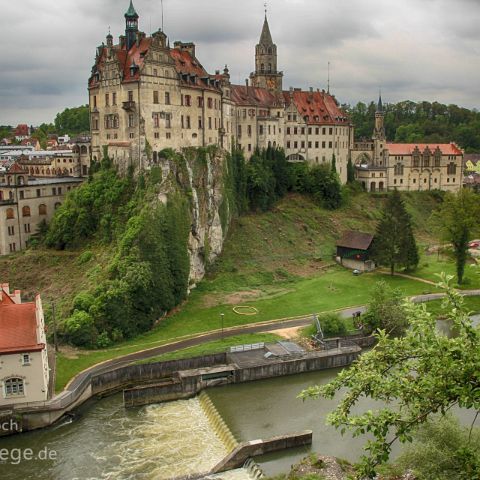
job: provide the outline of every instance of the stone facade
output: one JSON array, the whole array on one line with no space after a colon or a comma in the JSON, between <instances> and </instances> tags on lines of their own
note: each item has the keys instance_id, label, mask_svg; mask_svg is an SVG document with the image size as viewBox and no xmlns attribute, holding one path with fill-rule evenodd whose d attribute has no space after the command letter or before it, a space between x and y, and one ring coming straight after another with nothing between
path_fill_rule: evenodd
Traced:
<instances>
[{"instance_id":1,"label":"stone facade","mask_svg":"<svg viewBox=\"0 0 480 480\"><path fill-rule=\"evenodd\" d=\"M64 200L67 193L82 183L82 179L74 177L30 178L28 170L18 164L14 164L3 178L0 184L0 256L22 250L26 247L28 240L37 232L39 225L42 221L50 222L56 209Z\"/></svg>"},{"instance_id":2,"label":"stone facade","mask_svg":"<svg viewBox=\"0 0 480 480\"><path fill-rule=\"evenodd\" d=\"M0 406L28 403L48 400L50 374L48 360L43 310L40 296L37 295L34 302L22 303L19 290L10 293L8 284L2 284L0 291L0 327L2 334L0 341Z\"/></svg>"},{"instance_id":3,"label":"stone facade","mask_svg":"<svg viewBox=\"0 0 480 480\"><path fill-rule=\"evenodd\" d=\"M160 152L167 147L177 150L187 147L217 145L229 151L233 144L242 148L247 159L258 149L270 147L283 147L289 161L306 161L312 164L330 164L335 157L336 169L343 184L347 181L347 164L350 157L356 166L357 178L369 192L397 188L403 190L441 189L454 191L461 187L461 163L463 152L454 145L404 145L388 143L385 136L383 107L380 100L375 119L375 128L371 141L354 143L354 127L334 96L323 90L283 89L283 72L278 70L278 54L266 16L259 41L255 48L255 70L243 86L231 84L228 67L212 75L206 72L196 55L196 46L192 43L175 42L172 48L166 34L160 30L148 37L138 29L138 16L132 4L125 15L126 29L116 46L110 33L105 43L98 47L96 59L89 82L93 160L100 160L105 149L123 171L130 166L144 170L160 161Z\"/></svg>"},{"instance_id":4,"label":"stone facade","mask_svg":"<svg viewBox=\"0 0 480 480\"><path fill-rule=\"evenodd\" d=\"M375 192L396 189L406 191L421 191L437 189L448 191L457 191L462 187L463 175L463 152L455 143L445 144L400 144L387 142L385 134L383 104L380 96L375 117L375 126L371 142L355 142L351 151L351 157L355 167L357 179L367 191Z\"/></svg>"},{"instance_id":5,"label":"stone facade","mask_svg":"<svg viewBox=\"0 0 480 480\"><path fill-rule=\"evenodd\" d=\"M148 168L159 161L161 149L168 148L179 150L185 147L217 145L227 150L234 144L242 148L248 159L257 148L284 147L290 160L305 160L315 163L331 162L335 154L339 175L346 182L346 166L353 128L334 97L325 91L305 92L298 89L283 90L283 73L278 70L277 46L273 42L268 22L265 18L260 39L255 49L255 70L243 86L231 84L228 67L212 75L207 73L196 56L196 46L192 43L175 42L172 48L166 34L160 30L148 37L138 29L138 17L132 4L125 15L126 30L115 46L111 35L107 36L106 43L98 47L96 59L89 82L93 160L100 160L106 147L109 155L123 171L130 166L142 169Z\"/></svg>"}]
</instances>

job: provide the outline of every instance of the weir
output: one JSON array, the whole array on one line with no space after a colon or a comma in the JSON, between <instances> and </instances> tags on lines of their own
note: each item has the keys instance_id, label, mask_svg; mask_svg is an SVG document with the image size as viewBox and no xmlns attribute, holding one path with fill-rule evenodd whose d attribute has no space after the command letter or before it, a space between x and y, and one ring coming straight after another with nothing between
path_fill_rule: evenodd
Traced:
<instances>
[{"instance_id":1,"label":"weir","mask_svg":"<svg viewBox=\"0 0 480 480\"><path fill-rule=\"evenodd\" d=\"M205 392L202 392L198 397L200 404L212 427L218 437L224 444L228 453L232 452L238 445L238 442L223 419L218 412L211 400Z\"/></svg>"}]
</instances>

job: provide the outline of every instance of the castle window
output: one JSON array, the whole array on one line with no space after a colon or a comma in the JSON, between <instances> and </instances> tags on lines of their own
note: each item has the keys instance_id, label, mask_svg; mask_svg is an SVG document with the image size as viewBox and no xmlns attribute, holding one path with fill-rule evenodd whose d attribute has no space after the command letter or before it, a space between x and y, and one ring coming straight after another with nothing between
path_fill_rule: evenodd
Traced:
<instances>
[{"instance_id":1,"label":"castle window","mask_svg":"<svg viewBox=\"0 0 480 480\"><path fill-rule=\"evenodd\" d=\"M32 214L30 212L30 208L29 206L25 206L23 207L22 208L22 216L24 217L28 217Z\"/></svg>"},{"instance_id":2,"label":"castle window","mask_svg":"<svg viewBox=\"0 0 480 480\"><path fill-rule=\"evenodd\" d=\"M93 105L95 109L97 106L97 97L95 96L93 96Z\"/></svg>"},{"instance_id":3,"label":"castle window","mask_svg":"<svg viewBox=\"0 0 480 480\"><path fill-rule=\"evenodd\" d=\"M153 124L154 128L159 128L160 124L160 114L158 113L154 113L152 114L153 118Z\"/></svg>"},{"instance_id":4,"label":"castle window","mask_svg":"<svg viewBox=\"0 0 480 480\"><path fill-rule=\"evenodd\" d=\"M39 207L39 215L47 215L47 208L45 204L40 204Z\"/></svg>"},{"instance_id":5,"label":"castle window","mask_svg":"<svg viewBox=\"0 0 480 480\"><path fill-rule=\"evenodd\" d=\"M189 129L191 128L191 118L192 117L188 116L186 118L186 128Z\"/></svg>"},{"instance_id":6,"label":"castle window","mask_svg":"<svg viewBox=\"0 0 480 480\"><path fill-rule=\"evenodd\" d=\"M197 97L197 104L199 108L202 108L204 106L204 102L202 97L198 96L200 97Z\"/></svg>"},{"instance_id":7,"label":"castle window","mask_svg":"<svg viewBox=\"0 0 480 480\"><path fill-rule=\"evenodd\" d=\"M109 93L106 93L105 96L105 105L108 106L109 106Z\"/></svg>"},{"instance_id":8,"label":"castle window","mask_svg":"<svg viewBox=\"0 0 480 480\"><path fill-rule=\"evenodd\" d=\"M128 123L129 127L129 128L133 128L135 125L135 118L134 114L129 114L129 125Z\"/></svg>"},{"instance_id":9,"label":"castle window","mask_svg":"<svg viewBox=\"0 0 480 480\"><path fill-rule=\"evenodd\" d=\"M326 128L324 128L326 127L322 128L322 135L325 135L326 133Z\"/></svg>"},{"instance_id":10,"label":"castle window","mask_svg":"<svg viewBox=\"0 0 480 480\"><path fill-rule=\"evenodd\" d=\"M261 72L264 72L265 68L264 64L262 62L261 67Z\"/></svg>"},{"instance_id":11,"label":"castle window","mask_svg":"<svg viewBox=\"0 0 480 480\"><path fill-rule=\"evenodd\" d=\"M8 219L12 219L16 218L14 216L14 212L13 208L8 208L6 211L6 218Z\"/></svg>"},{"instance_id":12,"label":"castle window","mask_svg":"<svg viewBox=\"0 0 480 480\"><path fill-rule=\"evenodd\" d=\"M259 128L259 135L263 135L264 132L263 125L260 125Z\"/></svg>"},{"instance_id":13,"label":"castle window","mask_svg":"<svg viewBox=\"0 0 480 480\"><path fill-rule=\"evenodd\" d=\"M185 95L185 105L187 106L191 106L191 96L189 95Z\"/></svg>"},{"instance_id":14,"label":"castle window","mask_svg":"<svg viewBox=\"0 0 480 480\"><path fill-rule=\"evenodd\" d=\"M15 234L14 227L15 226L8 226L8 235L13 236Z\"/></svg>"},{"instance_id":15,"label":"castle window","mask_svg":"<svg viewBox=\"0 0 480 480\"><path fill-rule=\"evenodd\" d=\"M128 100L129 102L133 102L133 91L128 91Z\"/></svg>"},{"instance_id":16,"label":"castle window","mask_svg":"<svg viewBox=\"0 0 480 480\"><path fill-rule=\"evenodd\" d=\"M207 107L211 109L212 107L213 109L213 102L212 98L209 97L207 100ZM244 117L246 116L245 114ZM245 110L244 111L245 113Z\"/></svg>"},{"instance_id":17,"label":"castle window","mask_svg":"<svg viewBox=\"0 0 480 480\"><path fill-rule=\"evenodd\" d=\"M436 155L435 153L435 158L434 162L435 167L440 167L441 163L441 154L437 153Z\"/></svg>"},{"instance_id":18,"label":"castle window","mask_svg":"<svg viewBox=\"0 0 480 480\"><path fill-rule=\"evenodd\" d=\"M165 103L166 105L170 105L170 92L165 92Z\"/></svg>"},{"instance_id":19,"label":"castle window","mask_svg":"<svg viewBox=\"0 0 480 480\"><path fill-rule=\"evenodd\" d=\"M168 129L172 128L171 127L171 123L172 115L171 113L167 113L165 117L165 123L166 123L165 127ZM169 138L168 135L167 138Z\"/></svg>"},{"instance_id":20,"label":"castle window","mask_svg":"<svg viewBox=\"0 0 480 480\"><path fill-rule=\"evenodd\" d=\"M154 104L158 104L159 102L159 93L158 91L154 91L153 94L153 102Z\"/></svg>"},{"instance_id":21,"label":"castle window","mask_svg":"<svg viewBox=\"0 0 480 480\"><path fill-rule=\"evenodd\" d=\"M203 127L202 118L200 115L198 118L198 129L202 129Z\"/></svg>"},{"instance_id":22,"label":"castle window","mask_svg":"<svg viewBox=\"0 0 480 480\"><path fill-rule=\"evenodd\" d=\"M457 175L456 174L456 170L457 168L455 163L454 162L450 162L447 166L447 174Z\"/></svg>"},{"instance_id":23,"label":"castle window","mask_svg":"<svg viewBox=\"0 0 480 480\"><path fill-rule=\"evenodd\" d=\"M19 396L23 396L25 392L24 391L24 379L13 377L15 378L10 378L4 381L4 393L6 397Z\"/></svg>"},{"instance_id":24,"label":"castle window","mask_svg":"<svg viewBox=\"0 0 480 480\"><path fill-rule=\"evenodd\" d=\"M115 106L117 105L116 98L116 92L115 92L113 93L112 94L112 105Z\"/></svg>"},{"instance_id":25,"label":"castle window","mask_svg":"<svg viewBox=\"0 0 480 480\"><path fill-rule=\"evenodd\" d=\"M417 168L420 166L420 158L418 154L415 154L413 157L413 165L416 169Z\"/></svg>"},{"instance_id":26,"label":"castle window","mask_svg":"<svg viewBox=\"0 0 480 480\"><path fill-rule=\"evenodd\" d=\"M430 157L428 153L425 153L423 157L423 166L427 168L430 166Z\"/></svg>"},{"instance_id":27,"label":"castle window","mask_svg":"<svg viewBox=\"0 0 480 480\"><path fill-rule=\"evenodd\" d=\"M272 70L272 66L270 63L268 66L268 72L271 72Z\"/></svg>"}]
</instances>

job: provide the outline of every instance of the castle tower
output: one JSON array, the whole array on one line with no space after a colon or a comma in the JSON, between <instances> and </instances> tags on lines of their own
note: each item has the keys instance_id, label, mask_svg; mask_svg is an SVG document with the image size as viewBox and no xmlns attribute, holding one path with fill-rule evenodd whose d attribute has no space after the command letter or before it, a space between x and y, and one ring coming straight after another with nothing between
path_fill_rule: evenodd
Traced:
<instances>
[{"instance_id":1,"label":"castle tower","mask_svg":"<svg viewBox=\"0 0 480 480\"><path fill-rule=\"evenodd\" d=\"M253 86L267 89L273 93L282 93L282 83L283 73L277 71L277 47L273 42L268 23L267 15L265 13L265 18L259 42L256 46L255 59L255 71L250 76L251 81Z\"/></svg>"},{"instance_id":2,"label":"castle tower","mask_svg":"<svg viewBox=\"0 0 480 480\"><path fill-rule=\"evenodd\" d=\"M379 93L379 98L375 115L375 126L372 138L374 143L374 164L377 166L385 166L385 150L386 138L385 127L384 123L385 117L381 95Z\"/></svg>"},{"instance_id":3,"label":"castle tower","mask_svg":"<svg viewBox=\"0 0 480 480\"><path fill-rule=\"evenodd\" d=\"M126 46L128 52L136 41L138 29L138 20L139 16L135 10L132 0L131 0L129 8L125 14L126 24L125 37L126 35Z\"/></svg>"}]
</instances>

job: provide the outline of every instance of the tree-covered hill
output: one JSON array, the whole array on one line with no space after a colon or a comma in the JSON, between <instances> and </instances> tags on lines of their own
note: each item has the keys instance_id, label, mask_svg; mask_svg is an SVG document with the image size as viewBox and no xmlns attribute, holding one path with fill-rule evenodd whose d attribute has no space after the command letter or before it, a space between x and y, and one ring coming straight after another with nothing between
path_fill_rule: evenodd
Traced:
<instances>
[{"instance_id":1,"label":"tree-covered hill","mask_svg":"<svg viewBox=\"0 0 480 480\"><path fill-rule=\"evenodd\" d=\"M397 103L393 103L384 105L386 135L388 140L403 143L423 142L440 143L447 143L454 141L468 153L480 152L480 112L455 105L447 105L436 102L431 103L426 101L416 102L406 100ZM364 138L370 138L373 131L376 105L373 101L368 105L360 102L352 107L346 104L345 108L350 115L355 128L355 136L357 140Z\"/></svg>"}]
</instances>

